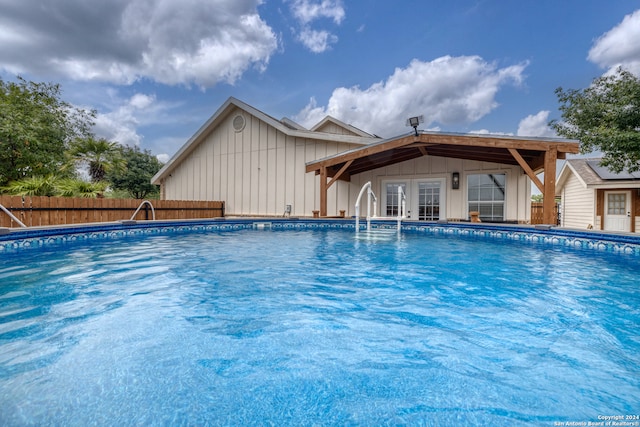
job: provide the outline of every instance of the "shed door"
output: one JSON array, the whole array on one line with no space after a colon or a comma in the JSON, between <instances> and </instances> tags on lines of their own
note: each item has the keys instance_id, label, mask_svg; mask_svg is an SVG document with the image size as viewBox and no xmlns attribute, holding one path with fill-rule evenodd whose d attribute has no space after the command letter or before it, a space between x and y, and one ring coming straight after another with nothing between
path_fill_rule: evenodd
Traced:
<instances>
[{"instance_id":1,"label":"shed door","mask_svg":"<svg viewBox=\"0 0 640 427\"><path fill-rule=\"evenodd\" d=\"M630 199L631 195L629 191L610 191L605 193L604 222L604 230L611 231L618 231L627 232L631 231L630 210Z\"/></svg>"}]
</instances>

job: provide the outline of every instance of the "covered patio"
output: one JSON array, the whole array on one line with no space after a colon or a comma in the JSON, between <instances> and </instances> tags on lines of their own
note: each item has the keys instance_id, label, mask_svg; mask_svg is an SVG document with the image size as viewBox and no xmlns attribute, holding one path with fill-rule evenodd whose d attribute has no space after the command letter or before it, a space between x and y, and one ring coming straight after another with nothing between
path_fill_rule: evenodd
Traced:
<instances>
[{"instance_id":1,"label":"covered patio","mask_svg":"<svg viewBox=\"0 0 640 427\"><path fill-rule=\"evenodd\" d=\"M437 132L417 131L418 132L378 142L321 159L306 163L306 173L313 172L320 177L320 217L327 217L327 191L338 180L350 182L353 175L425 156L429 156L472 160L519 166L544 196L544 223L549 224L555 223L554 215L556 183L556 160L566 159L566 154L577 154L579 150L579 141L556 138L531 138L496 135L444 133ZM537 176L540 172L544 172L544 183Z\"/></svg>"}]
</instances>

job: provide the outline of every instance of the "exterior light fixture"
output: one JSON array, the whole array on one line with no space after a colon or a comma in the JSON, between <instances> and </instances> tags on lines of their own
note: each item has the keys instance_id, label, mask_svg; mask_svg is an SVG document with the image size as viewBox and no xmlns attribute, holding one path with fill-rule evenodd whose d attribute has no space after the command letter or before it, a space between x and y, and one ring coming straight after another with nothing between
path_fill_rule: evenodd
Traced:
<instances>
[{"instance_id":1,"label":"exterior light fixture","mask_svg":"<svg viewBox=\"0 0 640 427\"><path fill-rule=\"evenodd\" d=\"M418 125L424 121L423 116L421 115L419 116L412 117L408 119L407 120L406 125L409 126L413 127L415 132L415 136L419 136L417 129Z\"/></svg>"},{"instance_id":2,"label":"exterior light fixture","mask_svg":"<svg viewBox=\"0 0 640 427\"><path fill-rule=\"evenodd\" d=\"M457 190L459 189L460 183L460 176L459 172L453 172L452 175L452 189Z\"/></svg>"}]
</instances>

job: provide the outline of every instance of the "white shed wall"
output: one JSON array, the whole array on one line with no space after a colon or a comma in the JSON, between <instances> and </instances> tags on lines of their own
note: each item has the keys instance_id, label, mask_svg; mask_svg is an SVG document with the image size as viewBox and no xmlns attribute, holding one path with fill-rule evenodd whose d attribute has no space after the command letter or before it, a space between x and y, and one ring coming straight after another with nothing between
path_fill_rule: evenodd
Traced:
<instances>
[{"instance_id":1,"label":"white shed wall","mask_svg":"<svg viewBox=\"0 0 640 427\"><path fill-rule=\"evenodd\" d=\"M563 227L583 229L587 229L589 225L596 227L595 214L596 192L592 189L586 188L572 172L566 182L562 191L561 198L562 213L561 214L561 222Z\"/></svg>"}]
</instances>

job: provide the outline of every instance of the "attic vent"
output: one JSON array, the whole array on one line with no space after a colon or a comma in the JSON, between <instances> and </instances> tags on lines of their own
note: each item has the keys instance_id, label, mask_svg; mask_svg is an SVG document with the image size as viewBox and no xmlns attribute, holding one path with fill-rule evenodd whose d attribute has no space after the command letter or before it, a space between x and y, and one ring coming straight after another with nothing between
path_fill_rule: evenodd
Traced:
<instances>
[{"instance_id":1,"label":"attic vent","mask_svg":"<svg viewBox=\"0 0 640 427\"><path fill-rule=\"evenodd\" d=\"M242 115L238 115L234 117L233 122L233 127L236 132L241 132L244 128L246 123L245 119Z\"/></svg>"}]
</instances>

